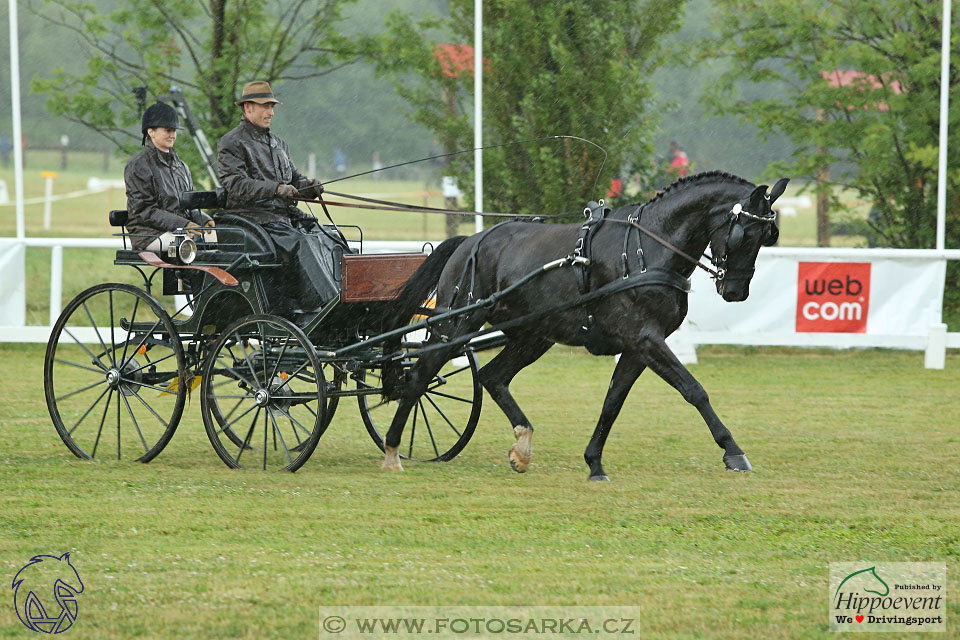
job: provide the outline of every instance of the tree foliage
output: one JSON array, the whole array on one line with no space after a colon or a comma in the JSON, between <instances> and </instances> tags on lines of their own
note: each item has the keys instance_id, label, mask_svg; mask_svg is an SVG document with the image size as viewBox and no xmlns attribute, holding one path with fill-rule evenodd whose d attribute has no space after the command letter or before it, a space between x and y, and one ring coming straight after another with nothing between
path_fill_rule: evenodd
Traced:
<instances>
[{"instance_id":1,"label":"tree foliage","mask_svg":"<svg viewBox=\"0 0 960 640\"><path fill-rule=\"evenodd\" d=\"M667 0L597 0L587 3L570 0L484 0L483 144L487 146L561 135L582 137L604 147L608 157L591 145L569 138L500 147L483 152L484 209L494 211L545 213L579 210L588 198L603 197L612 177L630 163L645 171L651 151L652 115L644 110L652 90L649 75L662 61L660 42L664 35L677 28L684 4ZM419 20L398 12L390 17L380 72L404 73L396 88L411 106L411 116L431 130L444 150L473 148L473 72L467 70L454 77L445 73L434 52L438 43L473 44L473 1L449 0L450 17ZM473 178L472 154L458 155L451 168L468 199L472 201Z\"/></svg>"},{"instance_id":2,"label":"tree foliage","mask_svg":"<svg viewBox=\"0 0 960 640\"><path fill-rule=\"evenodd\" d=\"M715 0L718 36L704 56L727 58L732 64L729 71L718 79L711 103L720 113L738 114L767 134L784 133L797 145L795 156L772 167L771 173L815 180L821 168L829 167L829 181L823 186L849 188L874 207L868 224L892 247L932 248L935 237L941 41L941 4L906 0L750 0ZM948 194L948 247L960 245L960 71L955 60L950 69L950 122ZM760 100L745 100L739 93L745 82L779 86ZM953 43L960 42L957 26L953 27Z\"/></svg>"},{"instance_id":3,"label":"tree foliage","mask_svg":"<svg viewBox=\"0 0 960 640\"><path fill-rule=\"evenodd\" d=\"M120 0L100 4L86 0L31 0L29 7L81 42L86 70L78 74L56 67L49 76L34 78L32 89L48 95L47 111L95 129L118 146L128 148L139 145L139 111L131 89L142 86L147 88L148 104L175 86L180 88L212 141L234 126L238 119L238 108L233 104L245 83L256 78L274 83L320 77L357 58L356 46L338 30L344 6L356 0L203 0ZM178 150L190 159L192 150L182 145Z\"/></svg>"}]
</instances>

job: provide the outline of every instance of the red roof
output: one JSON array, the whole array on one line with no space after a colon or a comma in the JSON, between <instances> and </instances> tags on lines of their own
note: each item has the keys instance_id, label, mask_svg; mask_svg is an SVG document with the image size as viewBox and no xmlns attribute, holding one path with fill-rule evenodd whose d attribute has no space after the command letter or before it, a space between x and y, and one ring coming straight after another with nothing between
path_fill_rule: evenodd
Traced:
<instances>
[{"instance_id":1,"label":"red roof","mask_svg":"<svg viewBox=\"0 0 960 640\"><path fill-rule=\"evenodd\" d=\"M466 72L472 75L474 64L474 49L471 45L438 44L433 54L440 64L443 74L449 77L459 77L461 73ZM484 64L485 69L489 69L489 61L485 59Z\"/></svg>"},{"instance_id":2,"label":"red roof","mask_svg":"<svg viewBox=\"0 0 960 640\"><path fill-rule=\"evenodd\" d=\"M874 75L852 70L821 71L822 77L827 80L831 87L854 86L858 85L863 86L868 86L874 89L881 89L885 85ZM896 94L902 94L902 88L899 81L894 80L888 83L889 88Z\"/></svg>"},{"instance_id":3,"label":"red roof","mask_svg":"<svg viewBox=\"0 0 960 640\"><path fill-rule=\"evenodd\" d=\"M821 71L821 77L828 81L829 86L833 88L844 87L852 87L860 89L879 89L888 88L898 95L904 92L899 81L893 80L884 84L877 76L854 70L835 70L833 71ZM888 104L879 101L876 108L882 111L889 110Z\"/></svg>"}]
</instances>

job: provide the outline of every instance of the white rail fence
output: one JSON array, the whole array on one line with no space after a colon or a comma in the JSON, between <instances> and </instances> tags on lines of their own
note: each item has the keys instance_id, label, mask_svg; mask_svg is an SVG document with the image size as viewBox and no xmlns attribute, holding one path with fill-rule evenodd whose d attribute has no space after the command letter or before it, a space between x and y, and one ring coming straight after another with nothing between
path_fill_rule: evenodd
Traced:
<instances>
[{"instance_id":1,"label":"white rail fence","mask_svg":"<svg viewBox=\"0 0 960 640\"><path fill-rule=\"evenodd\" d=\"M947 333L941 314L947 260L960 260L960 250L924 250L789 248L775 247L761 250L748 301L739 304L723 303L707 275L698 270L693 276L688 319L669 342L685 362L696 362L695 346L714 344L827 347L843 348L882 347L925 351L925 367L943 369L946 348L960 348L960 332ZM62 309L64 249L116 250L123 247L122 239L29 238L21 240L0 239L0 332L0 342L45 342ZM51 248L49 325L28 327L25 322L25 278L23 257L27 248ZM365 241L364 250L369 253L423 250L424 241ZM110 273L104 273L103 281L111 280Z\"/></svg>"}]
</instances>

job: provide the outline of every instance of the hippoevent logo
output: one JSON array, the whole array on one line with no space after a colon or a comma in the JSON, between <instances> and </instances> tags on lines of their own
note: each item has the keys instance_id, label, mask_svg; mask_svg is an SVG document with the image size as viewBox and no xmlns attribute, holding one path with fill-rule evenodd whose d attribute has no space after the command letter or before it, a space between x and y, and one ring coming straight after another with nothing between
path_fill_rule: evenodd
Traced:
<instances>
[{"instance_id":1,"label":"hippoevent logo","mask_svg":"<svg viewBox=\"0 0 960 640\"><path fill-rule=\"evenodd\" d=\"M69 629L77 618L78 608L76 596L83 592L83 584L76 570L71 564L68 552L60 556L40 555L32 557L29 562L16 573L11 587L14 592L14 602L17 615L23 625L32 631L47 634L59 634Z\"/></svg>"},{"instance_id":2,"label":"hippoevent logo","mask_svg":"<svg viewBox=\"0 0 960 640\"><path fill-rule=\"evenodd\" d=\"M796 321L796 332L831 332L866 333L867 323L871 267L870 263L844 263L800 262L798 266L798 291Z\"/></svg>"},{"instance_id":3,"label":"hippoevent logo","mask_svg":"<svg viewBox=\"0 0 960 640\"><path fill-rule=\"evenodd\" d=\"M830 567L830 628L834 631L894 631L899 632L946 631L945 565L941 563L832 563Z\"/></svg>"}]
</instances>

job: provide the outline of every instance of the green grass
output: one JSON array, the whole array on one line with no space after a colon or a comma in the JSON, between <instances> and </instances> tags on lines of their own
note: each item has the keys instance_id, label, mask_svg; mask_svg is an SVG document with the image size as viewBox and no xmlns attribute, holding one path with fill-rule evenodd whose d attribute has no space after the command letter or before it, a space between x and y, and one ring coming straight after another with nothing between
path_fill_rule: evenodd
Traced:
<instances>
[{"instance_id":1,"label":"green grass","mask_svg":"<svg viewBox=\"0 0 960 640\"><path fill-rule=\"evenodd\" d=\"M487 396L478 432L459 458L444 464L409 464L403 475L379 471L380 453L368 439L353 404L345 400L309 463L295 475L228 471L211 451L200 424L199 397L194 397L170 446L151 464L79 462L60 442L46 413L42 389L42 346L0 345L0 369L6 392L0 400L0 552L8 579L33 555L69 552L85 584L73 637L105 638L154 637L316 638L318 606L325 605L622 605L642 608L639 638L830 638L827 614L829 563L847 561L942 561L948 563L948 630L956 626L960 546L959 405L960 354L950 351L945 371L924 370L921 354L884 350L700 349L701 364L691 367L756 468L749 475L726 472L699 414L649 371L638 381L606 445L605 466L613 483L588 484L582 456L613 367L611 359L589 357L579 350L558 348L517 378L513 389L537 428L532 469L525 476L512 473L505 457L512 440L506 420ZM0 637L25 637L10 604L0 607Z\"/></svg>"}]
</instances>

